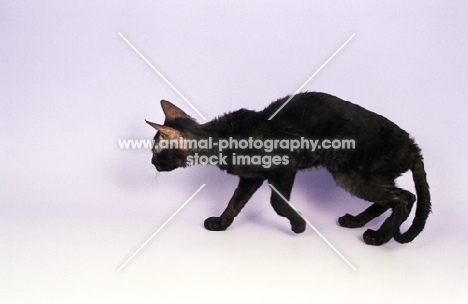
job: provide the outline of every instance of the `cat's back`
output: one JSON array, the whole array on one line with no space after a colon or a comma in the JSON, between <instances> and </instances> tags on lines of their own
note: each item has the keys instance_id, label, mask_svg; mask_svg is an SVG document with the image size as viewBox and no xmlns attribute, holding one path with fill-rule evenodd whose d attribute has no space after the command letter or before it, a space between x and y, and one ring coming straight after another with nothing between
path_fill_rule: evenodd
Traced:
<instances>
[{"instance_id":1,"label":"cat's back","mask_svg":"<svg viewBox=\"0 0 468 304\"><path fill-rule=\"evenodd\" d=\"M317 92L307 92L295 95L270 121L270 122L280 128L296 129L298 132L302 131L308 134L304 135L319 135L326 136L345 134L349 135L367 133L373 133L372 130L379 131L383 129L393 130L398 133L403 131L391 121L384 117L368 110L358 105L329 94ZM271 117L289 98L288 96L272 103L262 111L265 116Z\"/></svg>"},{"instance_id":2,"label":"cat's back","mask_svg":"<svg viewBox=\"0 0 468 304\"><path fill-rule=\"evenodd\" d=\"M301 118L306 116L308 117L317 115L326 119L347 114L347 116L351 115L362 114L367 115L371 112L357 105L326 93L316 92L306 92L295 95L292 99L289 95L273 102L262 111L265 115L272 115L287 102L287 104L273 117L276 119Z\"/></svg>"}]
</instances>

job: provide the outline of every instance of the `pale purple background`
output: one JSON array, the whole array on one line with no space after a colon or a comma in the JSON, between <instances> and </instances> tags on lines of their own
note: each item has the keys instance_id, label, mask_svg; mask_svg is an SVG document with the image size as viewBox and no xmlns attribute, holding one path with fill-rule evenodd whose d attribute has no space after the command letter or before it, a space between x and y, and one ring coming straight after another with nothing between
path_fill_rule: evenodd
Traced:
<instances>
[{"instance_id":1,"label":"pale purple background","mask_svg":"<svg viewBox=\"0 0 468 304\"><path fill-rule=\"evenodd\" d=\"M468 264L467 259L468 203L466 199L468 80L468 6L466 1L393 1L386 3L371 1L283 1L219 1L191 1L80 1L78 5L65 1L0 1L1 198L0 203L0 302L130 302L163 301L249 302L255 299L272 302L332 302L360 299L362 303L414 302L419 300L458 301L466 297ZM309 227L303 235L293 235L286 220L277 216L269 205L269 188L264 184L226 233L209 232L201 226L206 217L221 214L238 181L213 167L195 167L157 175L150 163L151 152L119 150L117 139L150 139L155 133L143 120L164 121L158 100L167 98L201 121L200 117L117 35L121 32L209 119L241 107L259 110L273 100L293 92L355 32L356 36L303 90L330 92L385 116L412 134L423 150L434 207L425 231L413 243L403 246L392 241L383 247L364 246L361 235L366 228L350 230L339 227L335 220L345 212L357 213L369 205L338 189L325 171L299 173L291 201L359 270L354 273ZM203 182L207 186L118 274L117 270ZM414 186L408 174L399 183L410 190ZM383 221L379 218L368 225L375 229Z\"/></svg>"}]
</instances>

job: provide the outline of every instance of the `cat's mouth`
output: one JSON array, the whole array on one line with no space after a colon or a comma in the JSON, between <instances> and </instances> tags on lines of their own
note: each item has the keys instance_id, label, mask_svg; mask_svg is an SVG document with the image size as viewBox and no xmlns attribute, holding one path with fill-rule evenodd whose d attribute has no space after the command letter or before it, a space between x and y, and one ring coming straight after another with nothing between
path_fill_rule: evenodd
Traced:
<instances>
[{"instance_id":1,"label":"cat's mouth","mask_svg":"<svg viewBox=\"0 0 468 304\"><path fill-rule=\"evenodd\" d=\"M165 172L172 171L175 169L186 166L187 165L180 160L164 161L162 161L154 157L153 156L151 163L153 164L157 171L161 172Z\"/></svg>"},{"instance_id":2,"label":"cat's mouth","mask_svg":"<svg viewBox=\"0 0 468 304\"><path fill-rule=\"evenodd\" d=\"M156 170L159 172L166 172L171 171L177 168L178 167L168 167L162 166L158 164L159 165L155 165Z\"/></svg>"},{"instance_id":3,"label":"cat's mouth","mask_svg":"<svg viewBox=\"0 0 468 304\"><path fill-rule=\"evenodd\" d=\"M168 168L166 168L159 165L155 165L156 170L160 172L166 172L164 171L168 172L166 171L171 171L174 169Z\"/></svg>"}]
</instances>

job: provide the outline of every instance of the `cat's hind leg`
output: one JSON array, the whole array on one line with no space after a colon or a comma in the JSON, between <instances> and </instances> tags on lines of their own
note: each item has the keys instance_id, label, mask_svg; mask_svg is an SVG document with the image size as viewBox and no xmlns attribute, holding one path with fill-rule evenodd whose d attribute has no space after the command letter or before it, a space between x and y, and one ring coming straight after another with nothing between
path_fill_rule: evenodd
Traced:
<instances>
[{"instance_id":1,"label":"cat's hind leg","mask_svg":"<svg viewBox=\"0 0 468 304\"><path fill-rule=\"evenodd\" d=\"M403 222L407 219L410 213L412 207L416 199L414 195L408 191L395 187L391 191L393 198L397 201L393 204L391 215L388 217L377 231L369 229L364 232L363 237L366 244L371 245L380 245L389 241L398 230L399 232L399 228Z\"/></svg>"},{"instance_id":2,"label":"cat's hind leg","mask_svg":"<svg viewBox=\"0 0 468 304\"><path fill-rule=\"evenodd\" d=\"M296 233L300 233L304 232L306 227L306 223L302 217L275 191L272 189L271 197L270 202L273 208L278 215L289 219L291 225L292 231ZM283 173L272 176L268 178L269 184L275 188L285 199L289 201L291 192L295 177L296 172L290 172L284 173Z\"/></svg>"},{"instance_id":3,"label":"cat's hind leg","mask_svg":"<svg viewBox=\"0 0 468 304\"><path fill-rule=\"evenodd\" d=\"M204 225L206 229L213 231L222 231L227 229L231 225L235 218L251 197L262 184L264 180L261 178L245 178L241 177L239 181L238 187L236 189L225 210L220 217L212 217L208 218L204 221Z\"/></svg>"},{"instance_id":4,"label":"cat's hind leg","mask_svg":"<svg viewBox=\"0 0 468 304\"><path fill-rule=\"evenodd\" d=\"M400 226L407 218L415 201L415 196L408 191L395 186L393 177L375 175L364 177L358 174L350 174L341 173L333 175L338 184L343 186L349 192L354 195L363 199L375 203L358 216L345 215L339 219L340 225L347 227L358 227L363 225L372 219L380 215L388 209L392 207L392 213L384 222L378 230L376 231L370 229L364 232L363 237L366 244L373 245L380 245L389 241Z\"/></svg>"},{"instance_id":5,"label":"cat's hind leg","mask_svg":"<svg viewBox=\"0 0 468 304\"><path fill-rule=\"evenodd\" d=\"M373 204L361 213L355 216L348 214L346 214L338 219L338 223L343 227L350 228L354 228L363 227L367 223L375 218L379 217L379 216L389 209L389 206L378 204Z\"/></svg>"}]
</instances>

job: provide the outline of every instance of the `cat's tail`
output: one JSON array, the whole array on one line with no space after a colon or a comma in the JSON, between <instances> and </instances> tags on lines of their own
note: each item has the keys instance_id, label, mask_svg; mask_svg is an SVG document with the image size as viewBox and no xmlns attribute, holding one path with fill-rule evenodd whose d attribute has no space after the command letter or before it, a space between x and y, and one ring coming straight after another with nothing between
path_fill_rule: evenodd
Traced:
<instances>
[{"instance_id":1,"label":"cat's tail","mask_svg":"<svg viewBox=\"0 0 468 304\"><path fill-rule=\"evenodd\" d=\"M415 216L411 225L405 233L401 234L398 229L394 235L395 242L403 243L407 243L412 241L424 228L427 219L431 210L431 204L430 199L429 186L426 179L426 173L424 169L424 166L421 155L411 169L415 186L417 197L417 202Z\"/></svg>"}]
</instances>

